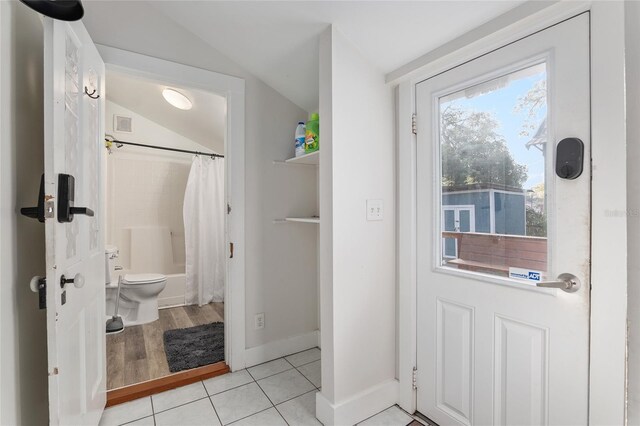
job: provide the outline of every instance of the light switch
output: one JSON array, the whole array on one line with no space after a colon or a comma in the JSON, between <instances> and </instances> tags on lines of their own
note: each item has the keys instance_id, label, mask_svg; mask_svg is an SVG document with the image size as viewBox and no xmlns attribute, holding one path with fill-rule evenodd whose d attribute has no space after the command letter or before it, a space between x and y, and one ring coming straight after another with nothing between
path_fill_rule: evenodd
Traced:
<instances>
[{"instance_id":1,"label":"light switch","mask_svg":"<svg viewBox=\"0 0 640 426\"><path fill-rule=\"evenodd\" d=\"M381 221L383 218L383 201L380 199L375 199L371 200L367 200L366 204L367 214L367 221Z\"/></svg>"}]
</instances>

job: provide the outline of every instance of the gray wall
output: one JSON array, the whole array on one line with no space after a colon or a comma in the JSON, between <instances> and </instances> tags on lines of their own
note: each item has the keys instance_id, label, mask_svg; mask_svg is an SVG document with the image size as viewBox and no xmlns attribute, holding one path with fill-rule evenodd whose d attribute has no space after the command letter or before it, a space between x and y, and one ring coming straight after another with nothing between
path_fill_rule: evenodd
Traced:
<instances>
[{"instance_id":1,"label":"gray wall","mask_svg":"<svg viewBox=\"0 0 640 426\"><path fill-rule=\"evenodd\" d=\"M22 217L18 213L20 207L35 205L43 166L43 101L42 97L43 55L42 26L39 16L17 1L0 1L0 278L0 425L43 425L48 423L46 322L45 311L38 310L38 297L28 289L31 276L45 273L44 250L44 225L32 219Z\"/></svg>"}]
</instances>

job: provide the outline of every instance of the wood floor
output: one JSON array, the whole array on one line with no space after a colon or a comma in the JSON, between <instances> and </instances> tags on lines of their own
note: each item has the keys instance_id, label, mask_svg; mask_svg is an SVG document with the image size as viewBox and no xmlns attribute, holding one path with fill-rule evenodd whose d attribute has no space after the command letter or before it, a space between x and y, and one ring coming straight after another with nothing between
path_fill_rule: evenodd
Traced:
<instances>
[{"instance_id":1,"label":"wood floor","mask_svg":"<svg viewBox=\"0 0 640 426\"><path fill-rule=\"evenodd\" d=\"M164 331L173 329L184 328L216 322L222 322L224 317L224 303L212 303L201 307L195 306L184 306L159 310L159 320L143 325L127 327L122 333L107 335L107 389L109 390L169 375L170 373L164 349L163 335Z\"/></svg>"}]
</instances>

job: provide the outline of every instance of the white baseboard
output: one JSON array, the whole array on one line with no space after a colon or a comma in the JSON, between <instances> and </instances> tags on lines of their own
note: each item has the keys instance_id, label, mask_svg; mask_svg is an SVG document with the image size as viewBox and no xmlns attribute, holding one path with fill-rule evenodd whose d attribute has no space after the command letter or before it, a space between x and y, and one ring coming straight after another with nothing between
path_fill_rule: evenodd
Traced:
<instances>
[{"instance_id":1,"label":"white baseboard","mask_svg":"<svg viewBox=\"0 0 640 426\"><path fill-rule=\"evenodd\" d=\"M349 426L354 425L396 404L398 396L398 381L393 379L370 388L364 391L359 393L345 401L336 404L332 404L323 396L321 392L316 394L316 417L326 426Z\"/></svg>"},{"instance_id":2,"label":"white baseboard","mask_svg":"<svg viewBox=\"0 0 640 426\"><path fill-rule=\"evenodd\" d=\"M262 345L246 349L245 352L245 358L246 368L269 361L288 355L310 349L319 345L319 333L317 330L312 332L294 336Z\"/></svg>"}]
</instances>

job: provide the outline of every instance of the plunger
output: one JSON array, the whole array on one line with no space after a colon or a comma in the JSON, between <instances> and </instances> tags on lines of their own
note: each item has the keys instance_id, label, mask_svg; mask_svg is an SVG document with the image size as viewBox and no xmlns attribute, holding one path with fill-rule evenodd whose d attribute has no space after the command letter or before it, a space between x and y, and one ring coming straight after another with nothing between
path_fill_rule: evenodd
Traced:
<instances>
[{"instance_id":1,"label":"plunger","mask_svg":"<svg viewBox=\"0 0 640 426\"><path fill-rule=\"evenodd\" d=\"M122 276L120 275L118 279L118 284L116 301L114 314L111 319L107 320L106 325L106 334L116 333L120 332L124 330L124 326L122 318L118 314L119 309L120 293Z\"/></svg>"}]
</instances>

